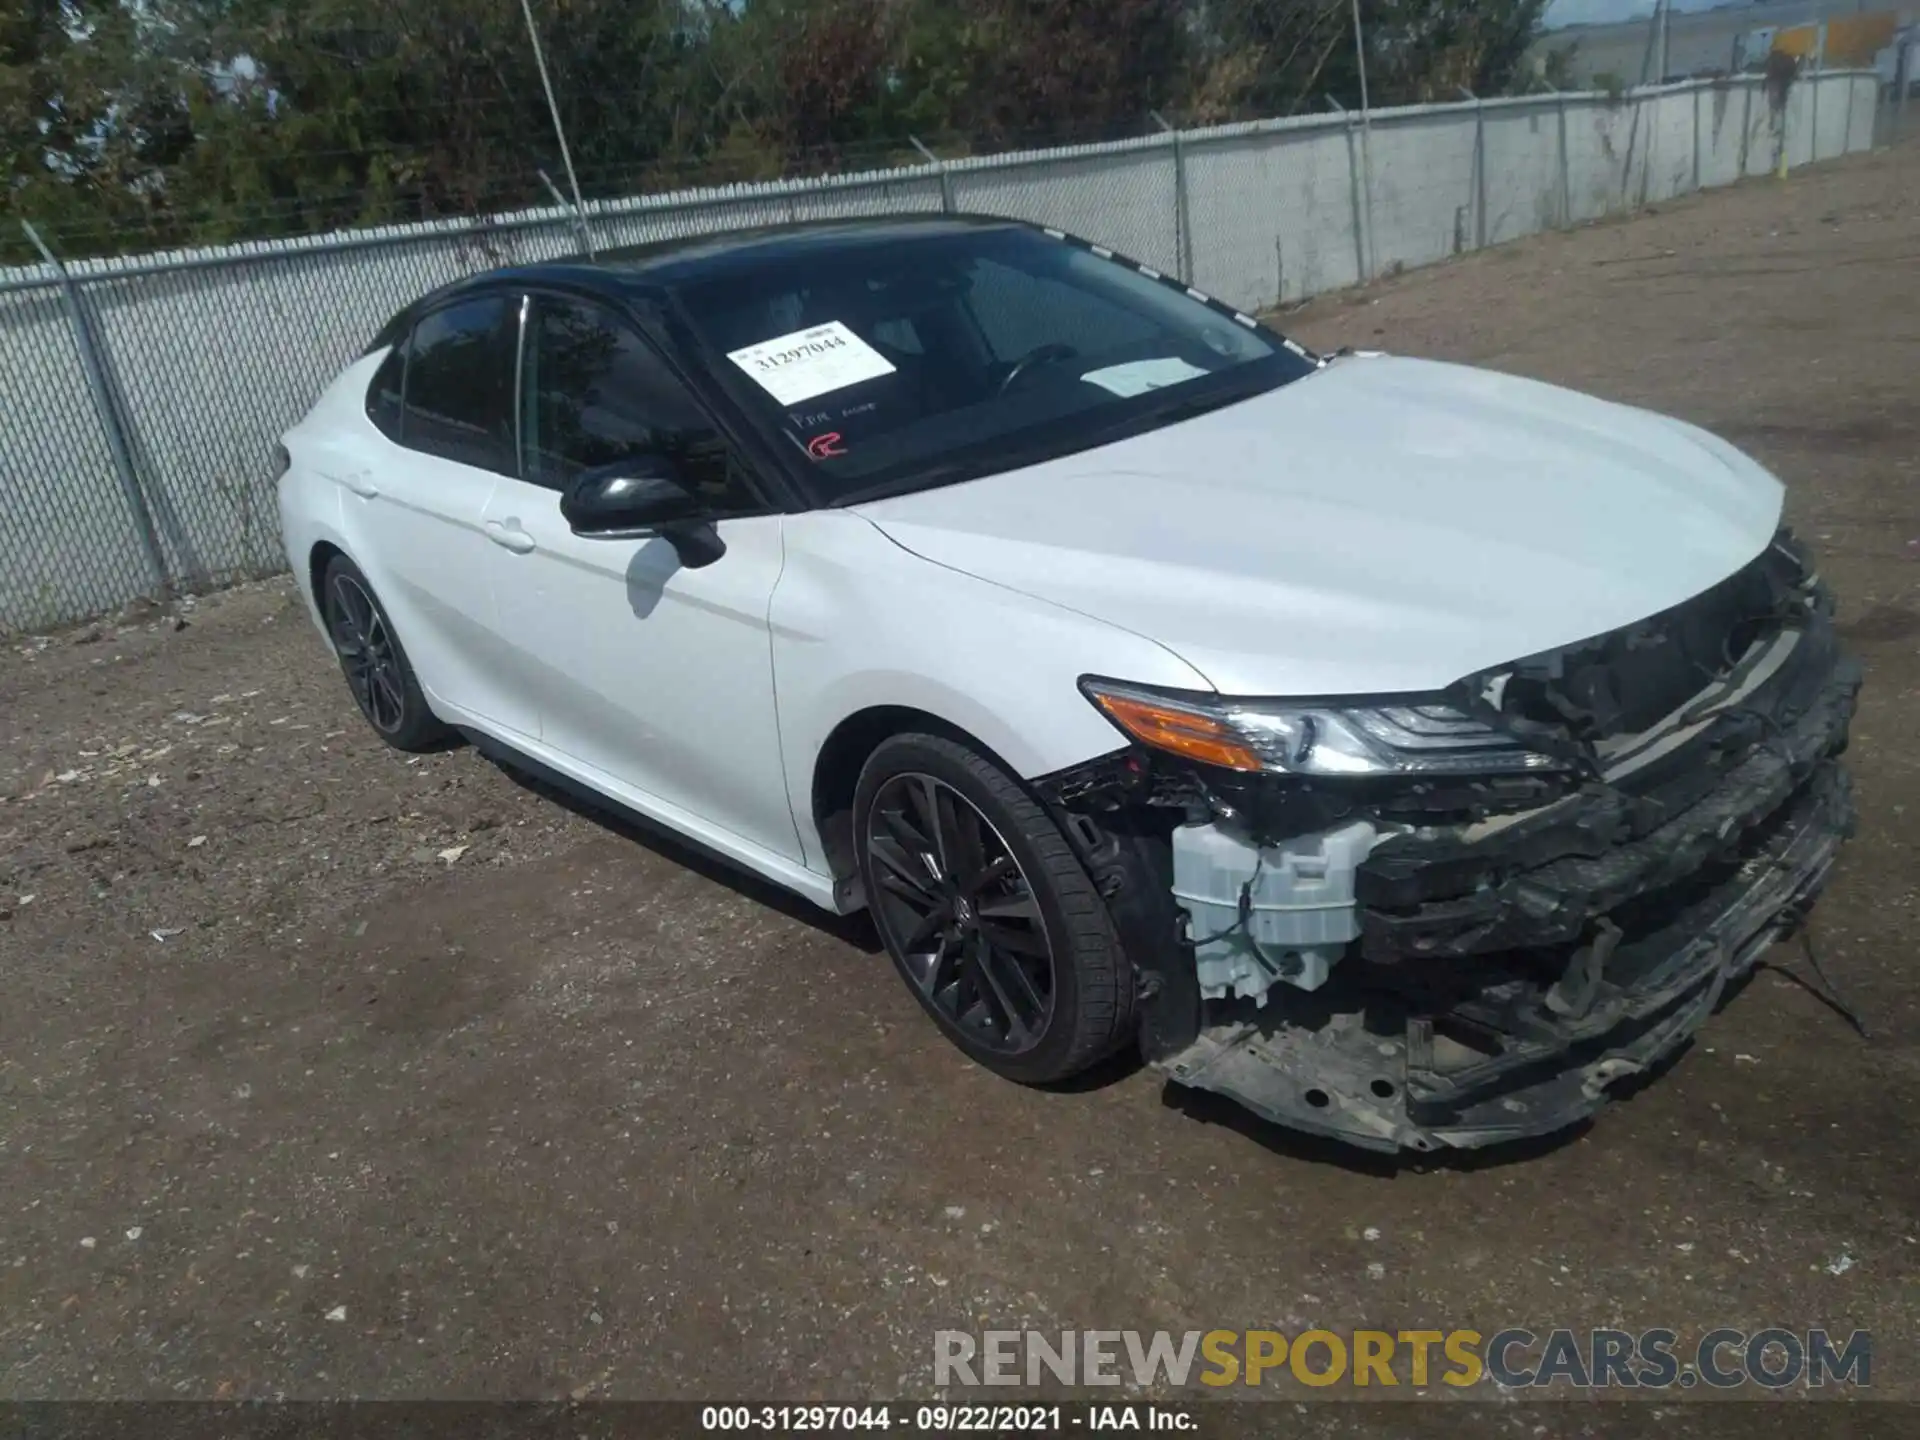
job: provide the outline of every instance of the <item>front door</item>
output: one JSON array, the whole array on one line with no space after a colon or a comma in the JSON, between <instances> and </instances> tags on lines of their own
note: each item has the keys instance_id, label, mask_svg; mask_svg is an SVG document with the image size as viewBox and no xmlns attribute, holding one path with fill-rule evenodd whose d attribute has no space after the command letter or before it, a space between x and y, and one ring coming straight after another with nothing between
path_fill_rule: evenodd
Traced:
<instances>
[{"instance_id":1,"label":"front door","mask_svg":"<svg viewBox=\"0 0 1920 1440\"><path fill-rule=\"evenodd\" d=\"M616 313L585 301L534 296L524 329L521 354L520 478L500 482L486 509L484 529L512 558L496 567L495 604L513 647L516 686L539 699L541 744L619 791L629 789L696 834L709 825L780 855L799 860L801 851L788 800L775 717L768 612L783 561L782 518L766 509L708 415L642 336ZM668 454L708 504L727 551L711 565L689 570L666 539L591 540L574 535L559 510L560 492L571 475L639 453Z\"/></svg>"}]
</instances>

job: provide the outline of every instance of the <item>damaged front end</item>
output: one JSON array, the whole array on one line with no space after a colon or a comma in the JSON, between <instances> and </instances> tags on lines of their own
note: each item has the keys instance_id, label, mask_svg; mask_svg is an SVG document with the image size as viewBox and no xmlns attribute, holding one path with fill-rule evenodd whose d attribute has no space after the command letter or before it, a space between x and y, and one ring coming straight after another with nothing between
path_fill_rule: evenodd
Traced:
<instances>
[{"instance_id":1,"label":"damaged front end","mask_svg":"<svg viewBox=\"0 0 1920 1440\"><path fill-rule=\"evenodd\" d=\"M1265 705L1215 723L1205 710L1102 685L1088 691L1137 743L1040 783L1101 880L1138 968L1147 1059L1175 1082L1222 1093L1280 1123L1381 1150L1469 1147L1560 1129L1601 1107L1611 1086L1674 1053L1768 945L1792 931L1824 884L1853 816L1842 754L1861 674L1833 636L1830 598L1785 532L1757 559L1707 592L1639 624L1462 680L1443 695L1353 707Z\"/></svg>"}]
</instances>

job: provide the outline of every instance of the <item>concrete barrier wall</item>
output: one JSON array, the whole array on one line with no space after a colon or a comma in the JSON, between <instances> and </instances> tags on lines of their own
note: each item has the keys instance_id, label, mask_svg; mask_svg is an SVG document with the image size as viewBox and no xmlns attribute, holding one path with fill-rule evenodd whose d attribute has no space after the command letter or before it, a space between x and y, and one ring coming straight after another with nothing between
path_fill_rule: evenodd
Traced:
<instances>
[{"instance_id":1,"label":"concrete barrier wall","mask_svg":"<svg viewBox=\"0 0 1920 1440\"><path fill-rule=\"evenodd\" d=\"M651 196L589 206L594 236L602 248L805 219L950 208L1016 216L1090 237L1250 311L1343 287L1369 277L1777 169L1869 147L1879 87L1873 74L1845 72L1799 81L1779 114L1757 80L1693 83L1617 96L1569 94L1346 114L1317 115L1162 134L1117 143L965 159L877 173ZM462 222L73 264L68 273L107 382L104 395L90 385L75 338L73 305L51 266L0 273L0 630L48 627L110 609L160 586L208 587L281 568L269 459L275 439L392 313L429 288L480 269L576 253L580 237L571 212L552 208ZM124 439L129 464L116 465L108 417Z\"/></svg>"},{"instance_id":2,"label":"concrete barrier wall","mask_svg":"<svg viewBox=\"0 0 1920 1440\"><path fill-rule=\"evenodd\" d=\"M1520 106L1487 106L1484 117L1484 153L1486 221L1482 231L1488 244L1498 244L1568 223L1561 132L1564 117L1560 106Z\"/></svg>"},{"instance_id":3,"label":"concrete barrier wall","mask_svg":"<svg viewBox=\"0 0 1920 1440\"><path fill-rule=\"evenodd\" d=\"M1731 183L1742 176L1747 138L1750 132L1751 111L1756 94L1754 86L1716 87L1697 91L1695 95L1697 133L1700 152L1699 178L1702 188L1712 188Z\"/></svg>"}]
</instances>

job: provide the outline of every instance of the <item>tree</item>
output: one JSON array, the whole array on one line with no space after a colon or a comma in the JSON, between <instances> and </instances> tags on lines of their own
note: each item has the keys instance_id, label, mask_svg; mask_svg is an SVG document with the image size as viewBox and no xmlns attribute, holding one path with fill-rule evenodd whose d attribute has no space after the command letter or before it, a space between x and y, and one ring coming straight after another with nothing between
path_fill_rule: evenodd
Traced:
<instances>
[{"instance_id":1,"label":"tree","mask_svg":"<svg viewBox=\"0 0 1920 1440\"><path fill-rule=\"evenodd\" d=\"M1360 105L1359 63L1354 44L1352 0L1207 0L1196 13L1201 22L1197 70L1188 92L1201 119L1248 114L1289 114L1313 107L1328 94L1350 109ZM1484 96L1506 91L1537 31L1546 0L1363 0L1359 7L1366 46L1370 102L1376 106L1455 100L1462 86Z\"/></svg>"},{"instance_id":2,"label":"tree","mask_svg":"<svg viewBox=\"0 0 1920 1440\"><path fill-rule=\"evenodd\" d=\"M101 230L138 223L162 191L165 171L191 143L184 108L168 81L168 68L153 59L139 12L107 0L20 0L0 17L0 155L11 209L38 215L51 227L78 226Z\"/></svg>"},{"instance_id":3,"label":"tree","mask_svg":"<svg viewBox=\"0 0 1920 1440\"><path fill-rule=\"evenodd\" d=\"M897 73L903 111L922 132L963 136L981 150L1048 137L1089 138L1121 128L1136 135L1148 125L1148 111L1178 104L1192 29L1182 0L980 0L961 6L946 0L917 0L904 28Z\"/></svg>"},{"instance_id":4,"label":"tree","mask_svg":"<svg viewBox=\"0 0 1920 1440\"><path fill-rule=\"evenodd\" d=\"M540 171L562 183L561 159L517 0L15 0L0 17L0 147L8 208L57 233L64 250L132 249L504 210L549 200ZM1146 132L1154 109L1203 121L1299 112L1329 93L1351 107L1360 101L1349 0L535 0L534 8L581 184L589 195L628 195L689 184L913 159L908 136L973 151ZM1544 0L1362 0L1373 103L1452 99L1458 85L1491 95L1508 85L1536 28ZM9 225L0 240L8 257L29 255Z\"/></svg>"},{"instance_id":5,"label":"tree","mask_svg":"<svg viewBox=\"0 0 1920 1440\"><path fill-rule=\"evenodd\" d=\"M242 226L261 215L297 215L296 229L438 214L472 214L545 197L538 171L559 177L562 165L517 0L438 0L432 5L394 5L385 0L223 0L174 0L171 45L181 74L194 77L195 152L178 173L177 207L202 211L216 228ZM710 78L687 58L705 42L696 13L673 1L565 0L541 7L543 39L577 165L613 185L641 181L648 165L682 158L701 132Z\"/></svg>"},{"instance_id":6,"label":"tree","mask_svg":"<svg viewBox=\"0 0 1920 1440\"><path fill-rule=\"evenodd\" d=\"M1483 96L1500 94L1521 71L1521 60L1537 34L1545 0L1380 0L1362 7L1363 17L1371 9L1369 57L1370 75L1380 86L1378 103L1420 103L1456 100L1461 88Z\"/></svg>"}]
</instances>

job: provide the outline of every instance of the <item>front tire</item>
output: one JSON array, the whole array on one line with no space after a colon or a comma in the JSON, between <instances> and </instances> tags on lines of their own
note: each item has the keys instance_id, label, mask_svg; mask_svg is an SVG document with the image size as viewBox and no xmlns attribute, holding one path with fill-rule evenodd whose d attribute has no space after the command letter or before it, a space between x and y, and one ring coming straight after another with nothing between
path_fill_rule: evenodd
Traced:
<instances>
[{"instance_id":1,"label":"front tire","mask_svg":"<svg viewBox=\"0 0 1920 1440\"><path fill-rule=\"evenodd\" d=\"M321 608L326 627L353 697L367 722L389 746L409 754L433 749L444 743L451 733L430 709L400 641L363 572L344 556L335 556L327 566L321 580Z\"/></svg>"},{"instance_id":2,"label":"front tire","mask_svg":"<svg viewBox=\"0 0 1920 1440\"><path fill-rule=\"evenodd\" d=\"M1025 1083L1057 1082L1083 1071L1127 1043L1133 1035L1133 975L1104 902L1059 827L1025 790L995 764L954 739L918 733L890 737L869 758L856 788L854 812L860 869L870 910L890 956L912 993L948 1038L973 1059L1004 1077Z\"/></svg>"}]
</instances>

